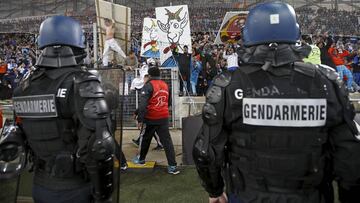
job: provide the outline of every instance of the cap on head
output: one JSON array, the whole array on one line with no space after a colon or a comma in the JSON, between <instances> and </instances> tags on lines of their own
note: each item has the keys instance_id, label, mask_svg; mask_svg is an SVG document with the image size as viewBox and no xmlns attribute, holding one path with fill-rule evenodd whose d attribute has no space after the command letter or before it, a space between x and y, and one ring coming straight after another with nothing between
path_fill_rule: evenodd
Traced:
<instances>
[{"instance_id":1,"label":"cap on head","mask_svg":"<svg viewBox=\"0 0 360 203\"><path fill-rule=\"evenodd\" d=\"M64 16L53 16L43 21L40 27L39 36L37 40L39 48L42 49L49 46L63 45L68 46L84 49L86 48L85 42L85 38L82 27L79 22L74 19L70 17Z\"/></svg>"},{"instance_id":2,"label":"cap on head","mask_svg":"<svg viewBox=\"0 0 360 203\"><path fill-rule=\"evenodd\" d=\"M293 7L288 4L280 2L270 2L266 3L260 4L251 9L248 15L243 31L243 40L245 46L251 46L263 44L274 43L284 43L295 44L300 38L300 29L296 19L296 15Z\"/></svg>"},{"instance_id":3,"label":"cap on head","mask_svg":"<svg viewBox=\"0 0 360 203\"><path fill-rule=\"evenodd\" d=\"M150 67L148 70L148 74L152 77L160 77L160 69L157 67Z\"/></svg>"}]
</instances>

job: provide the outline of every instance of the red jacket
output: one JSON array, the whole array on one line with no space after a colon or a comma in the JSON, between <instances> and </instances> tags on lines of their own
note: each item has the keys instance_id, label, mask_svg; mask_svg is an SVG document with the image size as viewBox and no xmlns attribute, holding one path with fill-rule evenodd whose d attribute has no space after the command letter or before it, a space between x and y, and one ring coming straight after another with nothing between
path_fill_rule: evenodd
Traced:
<instances>
[{"instance_id":1,"label":"red jacket","mask_svg":"<svg viewBox=\"0 0 360 203\"><path fill-rule=\"evenodd\" d=\"M1 64L0 62L0 74L5 74L7 71L7 64L3 63L5 64Z\"/></svg>"},{"instance_id":2,"label":"red jacket","mask_svg":"<svg viewBox=\"0 0 360 203\"><path fill-rule=\"evenodd\" d=\"M145 117L146 119L151 120L155 120L164 119L169 117L169 111L168 107L169 97L169 92L167 84L164 81L160 80L150 80L149 82L152 86L153 89L152 94L149 100L148 99L147 111Z\"/></svg>"},{"instance_id":3,"label":"red jacket","mask_svg":"<svg viewBox=\"0 0 360 203\"><path fill-rule=\"evenodd\" d=\"M344 57L351 55L350 54L347 50L343 50L343 52L341 53L337 53L339 52L335 49L337 48L332 47L330 48L329 48L328 52L330 56L332 59L332 60L336 66L343 65L345 64L344 59ZM336 51L336 53L333 52Z\"/></svg>"}]
</instances>

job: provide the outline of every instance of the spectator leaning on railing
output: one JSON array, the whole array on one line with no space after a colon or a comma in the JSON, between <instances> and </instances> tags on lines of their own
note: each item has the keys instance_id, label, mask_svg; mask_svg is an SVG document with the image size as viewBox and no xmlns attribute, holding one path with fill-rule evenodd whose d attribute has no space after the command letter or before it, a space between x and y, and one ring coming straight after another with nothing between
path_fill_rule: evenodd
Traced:
<instances>
[{"instance_id":1,"label":"spectator leaning on railing","mask_svg":"<svg viewBox=\"0 0 360 203\"><path fill-rule=\"evenodd\" d=\"M339 45L341 46L336 47L336 45L334 44L329 48L328 52L331 57L333 61L336 66L336 69L339 74L341 80L342 78L342 81L344 76L346 76L347 77L346 86L348 90L352 92L354 91L352 87L353 77L351 72L345 65L344 57L346 57L350 55L350 53L346 50L344 50L343 46Z\"/></svg>"}]
</instances>

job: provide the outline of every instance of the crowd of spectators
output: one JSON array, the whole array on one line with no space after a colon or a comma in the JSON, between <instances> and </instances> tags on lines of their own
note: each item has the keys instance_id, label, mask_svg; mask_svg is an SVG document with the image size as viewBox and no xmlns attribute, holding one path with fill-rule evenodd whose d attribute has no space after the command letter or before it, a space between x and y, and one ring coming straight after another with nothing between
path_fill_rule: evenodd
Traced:
<instances>
[{"instance_id":1,"label":"crowd of spectators","mask_svg":"<svg viewBox=\"0 0 360 203\"><path fill-rule=\"evenodd\" d=\"M337 10L324 8L314 8L305 6L296 9L297 14L303 34L316 34L327 31L334 35L360 35L360 26L358 17L360 16L360 11ZM208 7L204 8L198 7L190 7L189 10L190 19L190 24L192 32L217 32L226 13L230 11L237 11L245 9L226 7ZM28 17L12 19L0 19L0 32L37 33L41 23L47 16L37 16L35 17ZM155 18L155 8L133 8L131 12L132 33L142 33L143 18L147 17ZM96 22L96 18L95 11L86 10L86 14L82 15L74 13L65 13L66 15L70 15L81 21L82 24L86 26L91 26L93 22Z\"/></svg>"},{"instance_id":2,"label":"crowd of spectators","mask_svg":"<svg viewBox=\"0 0 360 203\"><path fill-rule=\"evenodd\" d=\"M360 11L353 11L339 10L337 11L333 9L320 8L316 10L308 7L307 7L297 9L297 13L300 24L301 30L302 28L302 33L307 34L318 34L324 31L327 31L332 34L337 35L345 35L343 36L351 35L360 36L360 23L358 18L360 15Z\"/></svg>"},{"instance_id":3,"label":"crowd of spectators","mask_svg":"<svg viewBox=\"0 0 360 203\"><path fill-rule=\"evenodd\" d=\"M204 95L214 76L226 70L232 70L237 68L237 64L241 65L241 61L237 61L238 57L235 51L242 48L241 40L237 44L227 45L217 45L213 43L216 36L211 33L192 33L193 47L191 62L189 69L191 73L190 80L192 86L189 91L190 94L199 95ZM320 50L320 55L317 55L319 63L328 65L338 72L341 80L343 80L347 88L351 92L360 91L360 38L356 37L347 37L330 35L326 32L315 35L307 35L307 37L311 36L309 41L303 41Z\"/></svg>"},{"instance_id":4,"label":"crowd of spectators","mask_svg":"<svg viewBox=\"0 0 360 203\"><path fill-rule=\"evenodd\" d=\"M321 64L325 64L333 68L339 73L340 79L344 81L348 90L351 92L360 91L360 65L359 61L360 51L360 38L350 37L332 36L327 33L319 35L313 35L312 40L313 44L320 49L320 59Z\"/></svg>"},{"instance_id":5,"label":"crowd of spectators","mask_svg":"<svg viewBox=\"0 0 360 203\"><path fill-rule=\"evenodd\" d=\"M194 95L203 95L208 87L212 82L213 77L228 68L229 63L234 64L234 60L237 48L239 48L240 44L230 45L218 45L214 44L216 33L220 26L225 13L232 10L232 8L189 8L192 44L191 59L189 70L190 74L186 79L190 84L190 88L187 83L187 92ZM355 75L360 75L359 60L359 42L356 38L346 37L340 37L330 38L329 33L331 36L360 35L360 29L358 19L360 12L336 11L328 9L319 8L316 13L314 9L307 7L297 8L298 18L302 29L302 33L312 33L313 42L322 49L322 57L329 54L328 59L330 60L335 59L328 50L331 47L337 51L339 47L350 52L344 59L344 65L352 69L354 73L354 81L360 86L360 78ZM0 70L1 81L1 85L11 88L16 87L18 81L29 69L35 62L36 51L34 34L0 34L0 68L6 66L6 71ZM142 22L144 17L155 17L154 9L132 9L132 37L131 46L133 51L139 56L141 39ZM30 29L37 30L40 24L47 16L42 17L28 18L21 18L13 20L0 20L0 29L4 29L1 25L12 25L7 29L16 32ZM91 55L93 45L91 24L96 21L94 15L90 15L83 16L75 16L84 25ZM138 56L140 64L144 59ZM186 93L182 89L180 92ZM333 67L337 68L335 64Z\"/></svg>"},{"instance_id":6,"label":"crowd of spectators","mask_svg":"<svg viewBox=\"0 0 360 203\"><path fill-rule=\"evenodd\" d=\"M328 31L335 35L360 35L360 26L358 20L358 16L360 16L360 11L351 11L341 10L337 11L333 9L321 8L316 9L309 7L298 7L296 11L300 25L303 34L317 34L326 31ZM189 8L190 20L190 24L192 32L217 32L219 29L226 12L233 11L239 11L240 9L236 8L236 9L227 7L225 8L217 7L195 8ZM133 32L142 32L142 18L149 17L155 18L155 13L153 8L132 9L132 28Z\"/></svg>"},{"instance_id":7,"label":"crowd of spectators","mask_svg":"<svg viewBox=\"0 0 360 203\"><path fill-rule=\"evenodd\" d=\"M45 16L26 17L10 19L0 19L0 33L38 33L39 28L42 21L43 21L47 18L53 15L43 15Z\"/></svg>"},{"instance_id":8,"label":"crowd of spectators","mask_svg":"<svg viewBox=\"0 0 360 203\"><path fill-rule=\"evenodd\" d=\"M12 91L17 86L19 82L22 78L31 68L35 62L36 57L35 40L35 36L31 34L0 34L0 99L7 99L11 97Z\"/></svg>"}]
</instances>

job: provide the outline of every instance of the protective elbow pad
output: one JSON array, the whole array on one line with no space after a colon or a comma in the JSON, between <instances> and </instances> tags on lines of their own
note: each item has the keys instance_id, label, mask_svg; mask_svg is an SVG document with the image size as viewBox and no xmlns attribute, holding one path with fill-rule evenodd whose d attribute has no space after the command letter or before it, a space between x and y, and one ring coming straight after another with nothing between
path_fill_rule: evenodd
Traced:
<instances>
[{"instance_id":1,"label":"protective elbow pad","mask_svg":"<svg viewBox=\"0 0 360 203\"><path fill-rule=\"evenodd\" d=\"M106 160L114 154L115 150L116 143L115 143L114 139L110 133L106 128L103 128L100 136L95 136L97 137L94 142L91 149L91 154L94 159L100 161Z\"/></svg>"},{"instance_id":2,"label":"protective elbow pad","mask_svg":"<svg viewBox=\"0 0 360 203\"><path fill-rule=\"evenodd\" d=\"M80 97L87 98L104 98L105 94L105 93L103 89L100 84L100 82L95 80L96 81L91 80L90 81L86 81L82 83L80 83L79 87L79 91Z\"/></svg>"},{"instance_id":3,"label":"protective elbow pad","mask_svg":"<svg viewBox=\"0 0 360 203\"><path fill-rule=\"evenodd\" d=\"M199 134L195 141L193 148L193 158L196 165L202 166L206 165L205 166L212 164L211 163L214 159L214 155L212 151L209 146L209 140L203 132L204 132L204 128L201 133L202 134Z\"/></svg>"},{"instance_id":4,"label":"protective elbow pad","mask_svg":"<svg viewBox=\"0 0 360 203\"><path fill-rule=\"evenodd\" d=\"M102 87L100 82L97 77L89 73L85 73L75 80L75 107L77 116L80 122L88 129L95 130L96 128L95 124L98 119L104 119L108 117L110 112L107 103L105 99L105 93Z\"/></svg>"},{"instance_id":5,"label":"protective elbow pad","mask_svg":"<svg viewBox=\"0 0 360 203\"><path fill-rule=\"evenodd\" d=\"M110 112L109 110L106 102L105 99L101 98L97 99L91 99L87 100L84 106L83 110L83 114L86 120L87 119L102 119L108 117L108 116Z\"/></svg>"},{"instance_id":6,"label":"protective elbow pad","mask_svg":"<svg viewBox=\"0 0 360 203\"><path fill-rule=\"evenodd\" d=\"M114 163L113 156L111 156L107 158L109 159L98 161L94 160L87 163L86 167L90 177L91 183L92 181L93 191L93 195L96 200L106 200L110 198L112 194L114 186L113 182L113 171Z\"/></svg>"},{"instance_id":7,"label":"protective elbow pad","mask_svg":"<svg viewBox=\"0 0 360 203\"><path fill-rule=\"evenodd\" d=\"M205 103L205 106L204 104L203 109L202 116L205 123L211 125L217 124L219 121L219 120L215 106L209 103Z\"/></svg>"},{"instance_id":8,"label":"protective elbow pad","mask_svg":"<svg viewBox=\"0 0 360 203\"><path fill-rule=\"evenodd\" d=\"M87 162L87 169L89 173L94 189L94 194L93 192L94 197L98 200L105 200L111 197L113 190L113 173L114 161L115 143L114 139L108 131L105 128L98 130L102 133L96 135L96 138L93 143L90 150L91 161Z\"/></svg>"}]
</instances>

